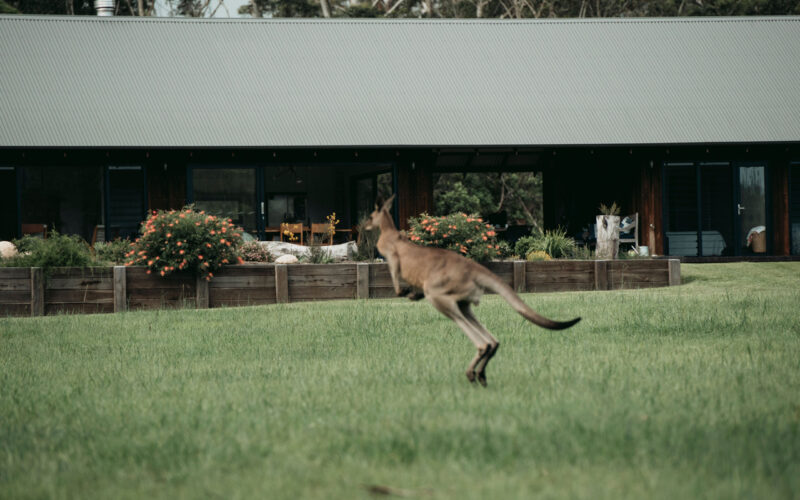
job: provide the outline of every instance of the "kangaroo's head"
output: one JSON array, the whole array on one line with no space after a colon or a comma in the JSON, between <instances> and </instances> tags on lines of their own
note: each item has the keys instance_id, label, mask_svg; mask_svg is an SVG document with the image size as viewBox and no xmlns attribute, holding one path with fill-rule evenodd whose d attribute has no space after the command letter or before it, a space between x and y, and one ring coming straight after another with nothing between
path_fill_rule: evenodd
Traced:
<instances>
[{"instance_id":1,"label":"kangaroo's head","mask_svg":"<svg viewBox=\"0 0 800 500\"><path fill-rule=\"evenodd\" d=\"M381 221L384 216L389 217L389 210L396 195L393 194L390 198L381 204L380 201L376 201L375 208L364 225L364 229L369 230L379 229L381 226Z\"/></svg>"}]
</instances>

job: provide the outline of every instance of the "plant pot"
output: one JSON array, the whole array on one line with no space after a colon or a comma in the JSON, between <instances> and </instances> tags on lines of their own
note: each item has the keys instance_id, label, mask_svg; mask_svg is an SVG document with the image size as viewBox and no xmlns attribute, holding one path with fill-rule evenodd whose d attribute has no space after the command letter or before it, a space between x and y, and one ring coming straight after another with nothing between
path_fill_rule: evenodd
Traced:
<instances>
[{"instance_id":1,"label":"plant pot","mask_svg":"<svg viewBox=\"0 0 800 500\"><path fill-rule=\"evenodd\" d=\"M606 260L612 260L617 258L619 249L619 231L620 217L616 215L598 215L596 218L596 258Z\"/></svg>"}]
</instances>

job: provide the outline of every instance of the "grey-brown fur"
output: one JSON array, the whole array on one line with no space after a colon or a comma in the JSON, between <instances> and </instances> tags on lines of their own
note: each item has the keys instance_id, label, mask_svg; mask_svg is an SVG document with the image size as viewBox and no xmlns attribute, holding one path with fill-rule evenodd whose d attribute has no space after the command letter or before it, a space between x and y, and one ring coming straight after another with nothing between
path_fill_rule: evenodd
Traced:
<instances>
[{"instance_id":1,"label":"grey-brown fur","mask_svg":"<svg viewBox=\"0 0 800 500\"><path fill-rule=\"evenodd\" d=\"M527 306L510 287L483 266L452 251L414 245L397 230L389 213L393 196L381 206L376 205L364 229L370 230L380 228L381 232L377 247L388 263L395 292L412 300L419 300L424 297L441 313L455 322L475 345L477 353L468 366L466 374L469 381L486 385L486 366L499 349L499 342L475 317L471 310L471 305L477 305L485 290L494 291L504 298L517 312L530 321L545 328L557 330L567 328L578 322L580 318L564 322L556 322L541 316ZM400 289L400 276L409 284L410 288Z\"/></svg>"}]
</instances>

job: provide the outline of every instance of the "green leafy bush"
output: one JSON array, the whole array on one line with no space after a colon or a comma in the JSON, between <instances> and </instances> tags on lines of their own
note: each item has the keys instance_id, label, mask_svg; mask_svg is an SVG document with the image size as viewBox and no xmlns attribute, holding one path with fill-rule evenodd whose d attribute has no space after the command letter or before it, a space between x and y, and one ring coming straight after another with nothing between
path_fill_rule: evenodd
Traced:
<instances>
[{"instance_id":1,"label":"green leafy bush","mask_svg":"<svg viewBox=\"0 0 800 500\"><path fill-rule=\"evenodd\" d=\"M522 257L526 257L531 252L535 251L535 247L538 236L530 235L519 238L516 242L514 248L514 254Z\"/></svg>"},{"instance_id":2,"label":"green leafy bush","mask_svg":"<svg viewBox=\"0 0 800 500\"><path fill-rule=\"evenodd\" d=\"M369 231L363 229L369 218L364 218L357 227L358 231L358 237L356 243L356 251L352 258L356 261L374 261L378 253L376 247L379 236L379 230Z\"/></svg>"},{"instance_id":3,"label":"green leafy bush","mask_svg":"<svg viewBox=\"0 0 800 500\"><path fill-rule=\"evenodd\" d=\"M126 263L129 259L127 256L133 247L133 242L127 239L118 239L108 242L102 242L95 244L95 259L100 262L121 265Z\"/></svg>"},{"instance_id":4,"label":"green leafy bush","mask_svg":"<svg viewBox=\"0 0 800 500\"><path fill-rule=\"evenodd\" d=\"M539 233L524 237L519 239L515 246L515 254L528 256L532 252L539 251L543 252L554 258L570 258L574 256L576 251L576 245L574 239L566 235L566 230L562 228L558 228L553 230L547 230L543 233Z\"/></svg>"},{"instance_id":5,"label":"green leafy bush","mask_svg":"<svg viewBox=\"0 0 800 500\"><path fill-rule=\"evenodd\" d=\"M47 240L30 235L14 241L19 253L15 257L0 260L0 266L7 267L41 267L47 275L53 267L90 267L93 263L93 258L88 245L81 237L73 235L63 235L54 230L48 234Z\"/></svg>"},{"instance_id":6,"label":"green leafy bush","mask_svg":"<svg viewBox=\"0 0 800 500\"><path fill-rule=\"evenodd\" d=\"M246 262L270 262L271 258L268 251L256 241L249 241L242 244L239 250L239 256Z\"/></svg>"},{"instance_id":7,"label":"green leafy bush","mask_svg":"<svg viewBox=\"0 0 800 500\"><path fill-rule=\"evenodd\" d=\"M145 265L149 268L147 272L165 276L177 271L191 271L209 280L218 269L224 264L242 261L237 254L242 242L242 229L234 226L230 220L196 211L190 206L178 211L156 211L140 226L141 237L134 242L133 249L128 253L126 265Z\"/></svg>"},{"instance_id":8,"label":"green leafy bush","mask_svg":"<svg viewBox=\"0 0 800 500\"><path fill-rule=\"evenodd\" d=\"M499 257L500 249L496 241L496 234L491 225L485 224L481 218L460 213L456 213L442 217L434 217L424 213L417 217L409 218L410 229L408 238L413 242L421 245L448 249L452 250L477 261L486 261Z\"/></svg>"}]
</instances>

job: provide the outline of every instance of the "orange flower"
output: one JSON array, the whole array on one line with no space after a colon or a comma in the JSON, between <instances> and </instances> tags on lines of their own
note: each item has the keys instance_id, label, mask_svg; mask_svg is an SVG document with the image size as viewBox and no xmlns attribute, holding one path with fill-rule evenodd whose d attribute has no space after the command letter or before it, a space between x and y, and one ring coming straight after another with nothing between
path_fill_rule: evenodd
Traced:
<instances>
[{"instance_id":1,"label":"orange flower","mask_svg":"<svg viewBox=\"0 0 800 500\"><path fill-rule=\"evenodd\" d=\"M198 258L199 260L203 260L204 256L203 258L203 255L198 255Z\"/></svg>"},{"instance_id":2,"label":"orange flower","mask_svg":"<svg viewBox=\"0 0 800 500\"><path fill-rule=\"evenodd\" d=\"M179 253L181 255L182 255L186 252L184 250L180 250Z\"/></svg>"},{"instance_id":3,"label":"orange flower","mask_svg":"<svg viewBox=\"0 0 800 500\"><path fill-rule=\"evenodd\" d=\"M154 260L149 260L148 263L149 267L150 266L153 264Z\"/></svg>"},{"instance_id":4,"label":"orange flower","mask_svg":"<svg viewBox=\"0 0 800 500\"><path fill-rule=\"evenodd\" d=\"M172 236L171 233L167 233L166 236L168 238L170 238Z\"/></svg>"},{"instance_id":5,"label":"orange flower","mask_svg":"<svg viewBox=\"0 0 800 500\"><path fill-rule=\"evenodd\" d=\"M165 276L165 271L163 270L159 272L161 273L160 274L162 277Z\"/></svg>"},{"instance_id":6,"label":"orange flower","mask_svg":"<svg viewBox=\"0 0 800 500\"><path fill-rule=\"evenodd\" d=\"M178 241L177 244L177 246L182 246L183 243L180 241Z\"/></svg>"},{"instance_id":7,"label":"orange flower","mask_svg":"<svg viewBox=\"0 0 800 500\"><path fill-rule=\"evenodd\" d=\"M146 274L151 274L151 270L148 269L146 272Z\"/></svg>"}]
</instances>

